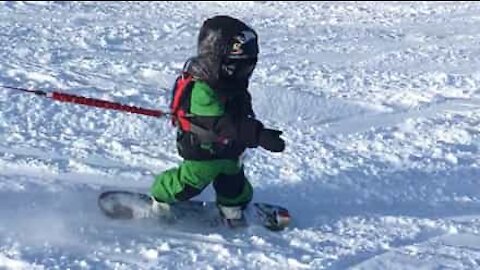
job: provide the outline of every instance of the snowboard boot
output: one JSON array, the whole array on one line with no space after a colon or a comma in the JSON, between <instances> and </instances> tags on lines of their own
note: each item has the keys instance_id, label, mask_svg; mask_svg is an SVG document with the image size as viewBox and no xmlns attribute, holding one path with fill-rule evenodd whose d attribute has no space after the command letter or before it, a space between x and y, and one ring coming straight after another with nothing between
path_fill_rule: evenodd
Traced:
<instances>
[{"instance_id":1,"label":"snowboard boot","mask_svg":"<svg viewBox=\"0 0 480 270\"><path fill-rule=\"evenodd\" d=\"M217 204L220 214L225 225L226 225L233 228L238 227L245 227L247 224L246 220L244 216L243 211L241 206L225 206L218 204Z\"/></svg>"}]
</instances>

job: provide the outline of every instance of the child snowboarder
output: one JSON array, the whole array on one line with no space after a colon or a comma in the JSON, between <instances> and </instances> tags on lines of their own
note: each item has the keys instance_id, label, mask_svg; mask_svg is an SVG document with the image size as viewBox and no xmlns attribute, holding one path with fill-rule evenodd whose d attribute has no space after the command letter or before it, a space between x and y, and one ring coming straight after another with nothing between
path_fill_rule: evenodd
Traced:
<instances>
[{"instance_id":1,"label":"child snowboarder","mask_svg":"<svg viewBox=\"0 0 480 270\"><path fill-rule=\"evenodd\" d=\"M260 146L272 152L282 152L286 144L280 136L283 132L272 129L268 129L256 118L252 108L251 96L247 89L250 77L256 65L259 51L257 33L240 20L227 16L216 16L205 21L202 26L198 38L198 55L188 60L181 75L177 78L174 88L171 109L174 116L173 122L177 127L177 146L179 153L184 160L179 167L168 170L156 176L150 192L157 203L163 205L190 199L199 194L212 182L216 195L216 201L222 216L230 225L243 224L243 210L252 199L252 186L245 177L240 157L246 149Z\"/></svg>"}]
</instances>

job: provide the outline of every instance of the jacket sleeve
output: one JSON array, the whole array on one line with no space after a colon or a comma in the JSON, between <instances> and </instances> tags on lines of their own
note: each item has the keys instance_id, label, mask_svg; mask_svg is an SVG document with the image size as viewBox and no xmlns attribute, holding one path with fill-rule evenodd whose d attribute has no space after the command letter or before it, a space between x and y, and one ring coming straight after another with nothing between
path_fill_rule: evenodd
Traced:
<instances>
[{"instance_id":1,"label":"jacket sleeve","mask_svg":"<svg viewBox=\"0 0 480 270\"><path fill-rule=\"evenodd\" d=\"M192 90L190 105L190 113L194 115L191 119L192 123L211 131L218 135L244 144L248 147L257 147L259 134L263 128L263 124L254 118L251 102L251 96L247 93L231 100L229 106L235 109L228 112L225 109L225 105L214 91L204 83L200 82L196 82Z\"/></svg>"}]
</instances>

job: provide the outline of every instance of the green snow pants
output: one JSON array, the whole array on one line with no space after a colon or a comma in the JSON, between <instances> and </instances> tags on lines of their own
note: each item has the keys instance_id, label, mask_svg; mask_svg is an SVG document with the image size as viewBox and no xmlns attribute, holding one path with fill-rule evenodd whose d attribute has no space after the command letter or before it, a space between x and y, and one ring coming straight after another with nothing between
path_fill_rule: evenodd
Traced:
<instances>
[{"instance_id":1,"label":"green snow pants","mask_svg":"<svg viewBox=\"0 0 480 270\"><path fill-rule=\"evenodd\" d=\"M168 170L156 176L153 184L151 188L151 195L157 200L163 202L170 203L187 200L198 195L212 182L216 193L216 202L222 205L229 206L245 206L251 201L253 193L252 186L246 178L244 174L243 168L238 161L234 160L223 159L219 160L198 161L186 160L181 163L179 167Z\"/></svg>"}]
</instances>

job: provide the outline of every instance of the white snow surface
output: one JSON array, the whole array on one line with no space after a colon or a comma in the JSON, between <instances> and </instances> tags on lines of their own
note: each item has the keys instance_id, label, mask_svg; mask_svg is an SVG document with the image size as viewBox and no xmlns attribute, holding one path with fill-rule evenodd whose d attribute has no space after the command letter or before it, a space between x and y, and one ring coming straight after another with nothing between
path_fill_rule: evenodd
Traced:
<instances>
[{"instance_id":1,"label":"white snow surface","mask_svg":"<svg viewBox=\"0 0 480 270\"><path fill-rule=\"evenodd\" d=\"M21 2L1 1L0 6L0 85L58 91L148 108L166 110L170 101L171 87L185 60L196 53L196 38L201 23L208 17L224 14L240 18L256 29L260 37L261 54L250 87L257 116L268 126L283 130L287 145L285 153L271 153L259 148L250 150L245 170L255 189L254 199L284 205L291 211L294 222L286 231L276 233L257 227L241 230L186 230L158 225L116 222L103 217L97 209L96 198L103 189L123 189L147 192L155 174L177 165L181 160L176 151L174 130L168 120L57 102L17 91L0 88L0 269L480 269L480 5L476 2L282 2L260 1L232 2ZM213 199L213 191L209 187L198 198Z\"/></svg>"}]
</instances>

